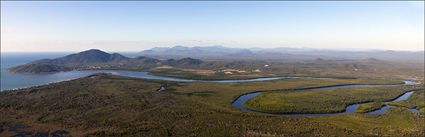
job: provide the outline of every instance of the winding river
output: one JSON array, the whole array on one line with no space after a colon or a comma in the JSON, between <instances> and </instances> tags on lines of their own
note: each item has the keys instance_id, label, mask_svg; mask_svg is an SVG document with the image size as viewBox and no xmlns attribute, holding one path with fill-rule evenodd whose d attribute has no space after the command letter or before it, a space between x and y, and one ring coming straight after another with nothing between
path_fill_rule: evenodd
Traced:
<instances>
[{"instance_id":1,"label":"winding river","mask_svg":"<svg viewBox=\"0 0 425 137\"><path fill-rule=\"evenodd\" d=\"M75 79L91 75L97 73L111 73L122 76L155 80L160 80L182 82L207 82L226 83L249 82L265 81L274 80L286 79L303 78L307 78L311 79L313 77L279 77L257 78L250 79L232 80L199 80L176 78L153 75L147 72L137 71L113 70L96 70L74 71L63 72L46 74L17 74L3 71L2 68L1 83L1 91L6 90L24 88L34 86L41 85ZM346 88L374 87L381 86L393 86L408 85L412 85L417 84L411 81L404 81L404 84L370 84L348 85L339 85L319 87L296 89L294 90L314 90L323 89ZM254 92L239 96L232 104L232 106L246 112L255 112L250 110L243 105L245 102L254 97L258 96L261 92ZM281 114L283 115L306 116L322 116L335 115L355 112L359 104L354 104L346 107L345 112L338 113L320 114ZM385 105L381 108L372 112L368 112L368 114L381 114L385 113L388 108L392 108L393 106L388 105L389 102L385 102ZM405 100L412 95L415 91L411 91L405 93L393 101L398 101ZM419 111L416 109L411 109L411 111L416 113ZM321 77L316 79L322 79ZM255 113L261 113L260 111Z\"/></svg>"},{"instance_id":2,"label":"winding river","mask_svg":"<svg viewBox=\"0 0 425 137\"><path fill-rule=\"evenodd\" d=\"M366 113L370 114L383 114L390 108L395 108L395 106L392 106L388 104L391 102L396 102L406 100L416 91L409 91L407 92L406 92L397 98L391 101L387 102L384 103L384 106L379 109L372 111ZM420 112L415 108L411 109L408 109L412 112L417 113Z\"/></svg>"},{"instance_id":3,"label":"winding river","mask_svg":"<svg viewBox=\"0 0 425 137\"><path fill-rule=\"evenodd\" d=\"M276 115L297 116L329 116L338 115L342 114L355 113L359 105L360 104L356 104L348 105L346 108L344 112L336 113L311 114L276 114L260 112L252 110L244 106L244 103L250 99L255 97L261 94L261 92L251 92L253 93L249 93L239 96L238 98L233 101L232 106L246 112L252 112L271 115ZM392 86L409 85L415 85L416 83L412 81L404 81L404 84L369 84L347 85L340 85L330 86L316 87L310 88L294 89L297 90L311 90L326 89L347 88L351 88L372 87ZM384 106L378 109L373 111L367 112L367 114L383 114L390 108L396 107L394 106L387 105L391 102L394 102L406 100L416 91L407 91L395 99L391 101L387 102L384 103ZM415 108L409 110L414 113L419 113L419 111Z\"/></svg>"}]
</instances>

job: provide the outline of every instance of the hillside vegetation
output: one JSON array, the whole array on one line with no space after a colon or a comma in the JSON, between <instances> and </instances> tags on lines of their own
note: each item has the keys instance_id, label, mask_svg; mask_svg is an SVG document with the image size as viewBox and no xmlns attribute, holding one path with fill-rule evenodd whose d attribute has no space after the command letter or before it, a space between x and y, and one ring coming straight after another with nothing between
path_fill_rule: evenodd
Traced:
<instances>
[{"instance_id":1,"label":"hillside vegetation","mask_svg":"<svg viewBox=\"0 0 425 137\"><path fill-rule=\"evenodd\" d=\"M117 53L110 54L100 50L94 49L81 52L54 59L44 59L35 61L25 64L10 68L11 72L24 73L33 73L54 72L74 70L79 70L102 69L112 69L143 70L154 67L163 65L178 66L184 66L189 67L194 65L198 65L203 62L197 59L187 58L176 60L172 59L166 60L160 60L152 58L140 56L135 58L129 58Z\"/></svg>"}]
</instances>

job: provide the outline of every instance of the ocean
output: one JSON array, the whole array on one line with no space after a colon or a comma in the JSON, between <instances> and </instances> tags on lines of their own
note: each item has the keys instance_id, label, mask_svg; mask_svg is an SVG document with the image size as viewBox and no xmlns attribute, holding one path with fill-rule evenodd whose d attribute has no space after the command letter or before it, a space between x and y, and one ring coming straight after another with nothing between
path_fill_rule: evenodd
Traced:
<instances>
[{"instance_id":1,"label":"ocean","mask_svg":"<svg viewBox=\"0 0 425 137\"><path fill-rule=\"evenodd\" d=\"M27 63L31 61L38 60L38 59L51 58L60 57L68 54L70 53L6 53L2 52L1 55L1 71L0 75L1 79L0 84L1 90L19 88L44 84L57 81L63 79L70 78L72 78L68 76L64 76L53 74L37 75L29 74L18 74L12 73L8 71L8 68L19 65Z\"/></svg>"}]
</instances>

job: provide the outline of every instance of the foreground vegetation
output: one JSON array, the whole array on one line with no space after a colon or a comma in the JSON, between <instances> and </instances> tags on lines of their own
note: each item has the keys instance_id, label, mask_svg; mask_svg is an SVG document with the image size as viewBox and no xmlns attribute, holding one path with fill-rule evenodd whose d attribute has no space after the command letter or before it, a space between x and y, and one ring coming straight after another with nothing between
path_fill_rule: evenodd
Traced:
<instances>
[{"instance_id":1,"label":"foreground vegetation","mask_svg":"<svg viewBox=\"0 0 425 137\"><path fill-rule=\"evenodd\" d=\"M332 85L338 84L380 82L376 80L346 79L300 79L280 80L264 82L242 83L178 83L137 79L114 76L108 76L99 75L63 82L13 91L0 92L0 136L9 136L17 134L9 128L20 124L25 125L17 131L31 131L31 135L40 134L65 133L55 131L65 131L73 136L220 136L333 136L424 136L424 115L415 115L403 109L392 109L390 113L383 115L370 115L356 114L327 117L307 117L273 116L242 112L231 107L231 102L241 94L258 90L273 90ZM371 97L367 99L383 100L390 98L391 94L381 98L370 93ZM158 91L160 85L165 83L169 85L166 91L162 92ZM395 89L390 91L402 92ZM339 94L332 92L328 94Z\"/></svg>"}]
</instances>

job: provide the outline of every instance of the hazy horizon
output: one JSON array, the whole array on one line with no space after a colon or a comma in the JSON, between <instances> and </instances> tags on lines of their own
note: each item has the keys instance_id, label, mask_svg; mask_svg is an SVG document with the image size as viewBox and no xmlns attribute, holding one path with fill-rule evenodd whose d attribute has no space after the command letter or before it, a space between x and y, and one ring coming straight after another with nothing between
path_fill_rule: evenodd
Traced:
<instances>
[{"instance_id":1,"label":"hazy horizon","mask_svg":"<svg viewBox=\"0 0 425 137\"><path fill-rule=\"evenodd\" d=\"M172 47L178 45L190 47L199 46L212 46L217 45L235 48L274 48L285 47L359 51L372 50L419 51L424 51L424 1L400 2L396 1L376 2L360 1L342 2L308 1L300 2L286 1L264 2L226 2L222 1L210 2L172 2L166 1L154 2L136 1L116 2L110 1L82 2L39 2L23 2L1 1L1 52L75 52L90 49L99 49L110 52L137 52L155 47Z\"/></svg>"},{"instance_id":2,"label":"hazy horizon","mask_svg":"<svg viewBox=\"0 0 425 137\"><path fill-rule=\"evenodd\" d=\"M274 47L269 48L255 47L246 47L248 48L240 47L232 47L222 46L226 48L246 49L262 49L266 50L268 49L285 48L304 49L322 50L337 51L357 52L364 52L383 51L388 51L407 52L424 52L425 50L398 50L378 49L339 49L321 48L317 48L297 47L278 47L272 48ZM71 53L75 53L88 50L95 49L101 50L110 53L138 53L142 51L151 49L153 48L132 51L116 50L105 50L101 48L85 48L87 49L77 50L72 50L64 51L66 50L60 51L0 51L2 53L50 53L66 53L70 54ZM171 46L163 47L165 46L157 47L153 47L156 48L172 48L176 46L182 46L184 45L175 45L175 46ZM191 47L189 48L198 47L212 47L214 46L183 46L185 47ZM216 46L218 45L213 45Z\"/></svg>"}]
</instances>

